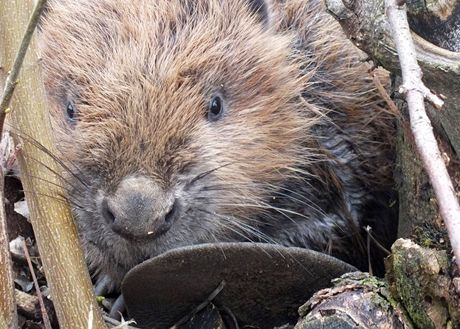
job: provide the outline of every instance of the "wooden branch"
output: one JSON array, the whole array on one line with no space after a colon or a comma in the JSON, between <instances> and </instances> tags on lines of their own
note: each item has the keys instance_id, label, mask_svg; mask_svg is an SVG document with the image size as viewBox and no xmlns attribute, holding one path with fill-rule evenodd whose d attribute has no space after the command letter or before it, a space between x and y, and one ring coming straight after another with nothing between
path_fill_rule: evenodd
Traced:
<instances>
[{"instance_id":1,"label":"wooden branch","mask_svg":"<svg viewBox=\"0 0 460 329\"><path fill-rule=\"evenodd\" d=\"M16 304L14 294L14 285L10 254L9 253L9 242L7 234L7 230L6 217L4 203L4 173L2 168L0 168L0 297L0 328L16 329L18 327L17 320Z\"/></svg>"},{"instance_id":2,"label":"wooden branch","mask_svg":"<svg viewBox=\"0 0 460 329\"><path fill-rule=\"evenodd\" d=\"M56 154L53 142L43 87L40 79L36 40L32 38L29 50L24 60L24 66L28 68L22 72L11 103L13 108L12 115L16 143L23 146L17 156L22 175L22 181L31 215L31 219L44 268L61 328L87 328L88 323L92 323L92 329L106 328L94 295L76 230L68 205L60 197L65 194L60 177L53 173L59 173L61 169L51 157L36 147L37 143L47 149L50 154ZM0 57L1 65L6 68L12 67L16 53L16 45L22 41L21 33L29 21L29 16L32 11L33 1L15 0L3 1L0 7ZM29 136L22 140L21 136Z\"/></svg>"},{"instance_id":3,"label":"wooden branch","mask_svg":"<svg viewBox=\"0 0 460 329\"><path fill-rule=\"evenodd\" d=\"M35 313L36 307L39 304L38 297L31 295L17 289L15 289L15 296L17 303L18 310L24 314L31 316Z\"/></svg>"},{"instance_id":4,"label":"wooden branch","mask_svg":"<svg viewBox=\"0 0 460 329\"><path fill-rule=\"evenodd\" d=\"M435 139L430 121L425 110L424 99L426 98L436 104L441 105L442 101L432 94L422 81L422 72L417 62L415 49L407 19L405 5L399 6L395 0L385 0L386 11L393 35L400 62L403 81L402 91L406 94L412 130L415 139L416 145L436 194L441 214L446 225L457 265L460 270L460 207L449 175Z\"/></svg>"},{"instance_id":5,"label":"wooden branch","mask_svg":"<svg viewBox=\"0 0 460 329\"><path fill-rule=\"evenodd\" d=\"M7 228L4 201L4 178L6 163L6 152L2 154L2 162L0 171L0 296L4 296L0 300L0 328L17 328L17 315L14 291L14 284L12 274L11 261L9 253L9 241L6 229ZM3 137L3 127L8 108L14 92L21 67L41 12L44 6L45 0L39 0L34 9L23 37L12 68L4 84L3 92L0 96L0 137Z\"/></svg>"},{"instance_id":6,"label":"wooden branch","mask_svg":"<svg viewBox=\"0 0 460 329\"><path fill-rule=\"evenodd\" d=\"M299 308L300 319L295 328L309 329L326 328L346 328L367 329L384 328L407 329L412 328L410 319L404 314L403 307L392 299L388 294L388 290L387 283L381 280L361 272L352 272L346 274L339 278L333 280L334 287L324 289L317 292L310 298L310 300Z\"/></svg>"},{"instance_id":7,"label":"wooden branch","mask_svg":"<svg viewBox=\"0 0 460 329\"><path fill-rule=\"evenodd\" d=\"M15 288L15 296L17 305L18 313L19 314L27 319L31 319L37 322L42 320L42 315L41 315L39 298L37 296L26 293ZM52 323L56 323L57 321L56 317L52 303L49 299L43 299L47 313L49 314ZM84 329L89 329L88 327Z\"/></svg>"},{"instance_id":8,"label":"wooden branch","mask_svg":"<svg viewBox=\"0 0 460 329\"><path fill-rule=\"evenodd\" d=\"M4 296L0 300L0 328L17 328L17 315L14 294L14 284L12 276L11 261L9 252L6 220L4 202L4 167L2 162L0 177L0 296ZM3 127L8 108L14 92L21 67L34 31L46 0L39 0L36 5L31 16L13 65L6 80L3 92L0 97L0 135L2 137Z\"/></svg>"},{"instance_id":9,"label":"wooden branch","mask_svg":"<svg viewBox=\"0 0 460 329\"><path fill-rule=\"evenodd\" d=\"M13 66L6 80L5 86L0 100L0 136L2 135L3 127L5 119L8 109L10 103L16 86L18 82L19 73L26 54L35 29L37 25L42 11L43 11L46 0L38 0L35 6L31 15L25 32L20 45L19 49L15 58Z\"/></svg>"}]
</instances>

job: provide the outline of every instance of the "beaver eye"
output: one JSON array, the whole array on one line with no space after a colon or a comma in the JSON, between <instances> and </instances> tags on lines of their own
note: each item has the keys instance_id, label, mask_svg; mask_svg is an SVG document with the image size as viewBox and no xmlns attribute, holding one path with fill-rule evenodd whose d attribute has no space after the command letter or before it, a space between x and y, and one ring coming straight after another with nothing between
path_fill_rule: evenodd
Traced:
<instances>
[{"instance_id":1,"label":"beaver eye","mask_svg":"<svg viewBox=\"0 0 460 329\"><path fill-rule=\"evenodd\" d=\"M69 101L67 104L66 110L67 118L70 122L74 122L75 121L77 112L75 106L73 102Z\"/></svg>"},{"instance_id":2,"label":"beaver eye","mask_svg":"<svg viewBox=\"0 0 460 329\"><path fill-rule=\"evenodd\" d=\"M209 103L208 112L207 117L208 115L208 120L212 122L219 120L223 116L224 108L222 98L219 96L214 96Z\"/></svg>"}]
</instances>

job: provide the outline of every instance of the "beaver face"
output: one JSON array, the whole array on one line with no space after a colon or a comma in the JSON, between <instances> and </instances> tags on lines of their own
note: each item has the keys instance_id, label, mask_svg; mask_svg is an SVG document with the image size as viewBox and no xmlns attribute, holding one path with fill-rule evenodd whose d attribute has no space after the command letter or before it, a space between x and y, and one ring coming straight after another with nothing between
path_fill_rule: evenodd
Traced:
<instances>
[{"instance_id":1,"label":"beaver face","mask_svg":"<svg viewBox=\"0 0 460 329\"><path fill-rule=\"evenodd\" d=\"M290 52L291 36L277 33L263 22L248 4L248 0L226 1L199 0L147 1L139 0L123 3L113 0L93 1L53 1L42 27L42 51L45 83L49 98L60 155L69 171L66 176L79 227L91 262L111 262L128 268L142 260L174 247L201 242L251 238L257 231L251 221L253 214L262 213L266 199L278 182L295 174L292 168L309 157L299 145L306 142L305 131L313 120L296 106L303 86L299 73L299 62Z\"/></svg>"}]
</instances>

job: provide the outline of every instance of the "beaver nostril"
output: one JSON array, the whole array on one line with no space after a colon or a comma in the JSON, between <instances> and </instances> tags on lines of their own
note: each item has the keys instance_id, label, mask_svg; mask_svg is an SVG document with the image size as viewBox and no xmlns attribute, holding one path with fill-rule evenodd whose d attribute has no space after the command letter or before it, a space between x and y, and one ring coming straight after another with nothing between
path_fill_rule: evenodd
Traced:
<instances>
[{"instance_id":1,"label":"beaver nostril","mask_svg":"<svg viewBox=\"0 0 460 329\"><path fill-rule=\"evenodd\" d=\"M110 229L115 233L128 240L152 239L169 230L177 218L179 218L182 212L182 202L170 191L166 191L150 179L142 176L137 177L127 177L122 180L119 185L113 193L107 193L100 198L98 206L100 220Z\"/></svg>"},{"instance_id":2,"label":"beaver nostril","mask_svg":"<svg viewBox=\"0 0 460 329\"><path fill-rule=\"evenodd\" d=\"M109 206L107 198L104 198L101 204L101 210L103 218L109 223L109 224L114 222L116 218Z\"/></svg>"}]
</instances>

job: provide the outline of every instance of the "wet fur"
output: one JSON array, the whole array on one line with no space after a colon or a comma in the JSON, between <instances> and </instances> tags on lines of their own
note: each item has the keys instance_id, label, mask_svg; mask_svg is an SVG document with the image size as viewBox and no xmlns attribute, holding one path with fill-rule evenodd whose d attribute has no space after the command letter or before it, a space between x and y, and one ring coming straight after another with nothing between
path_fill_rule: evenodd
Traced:
<instances>
[{"instance_id":1,"label":"wet fur","mask_svg":"<svg viewBox=\"0 0 460 329\"><path fill-rule=\"evenodd\" d=\"M338 26L317 1L278 0L255 12L246 0L223 1L209 0L130 1L124 0L52 1L41 27L43 73L50 104L60 155L73 173L65 172L70 195L90 267L100 277L108 275L117 288L125 273L139 262L175 247L212 241L263 241L310 248L334 254L363 268L367 262L366 252L361 239L363 225L371 224L385 244L391 242L394 213L389 207L391 196L391 152L392 118L386 112L359 54L341 33ZM129 241L115 234L103 220L96 201L103 194L113 193L123 177L144 175L166 190L172 190L183 202L183 214L166 233L147 241ZM208 123L206 116L208 102L215 93L222 94L227 110L222 120ZM79 113L76 124L65 119L66 102L74 102Z\"/></svg>"}]
</instances>

